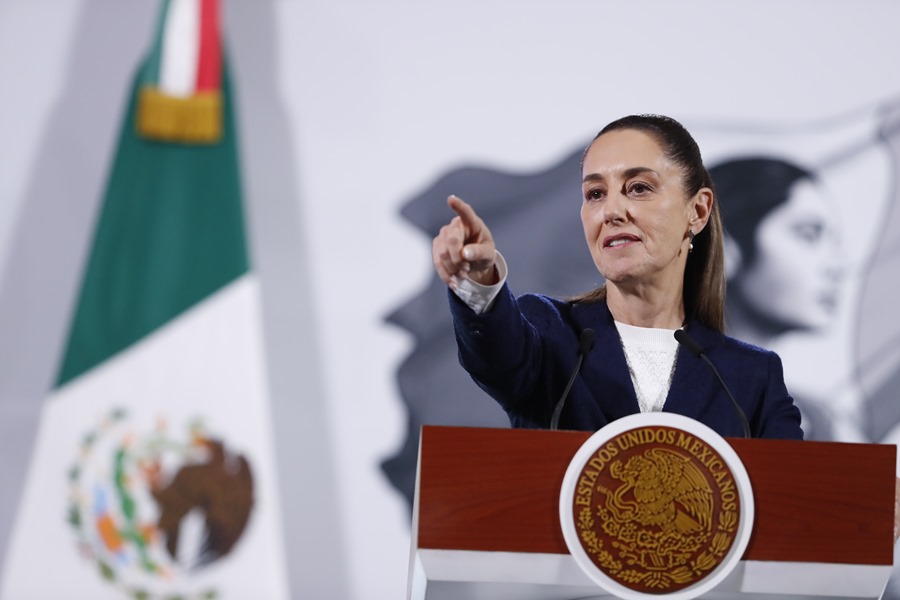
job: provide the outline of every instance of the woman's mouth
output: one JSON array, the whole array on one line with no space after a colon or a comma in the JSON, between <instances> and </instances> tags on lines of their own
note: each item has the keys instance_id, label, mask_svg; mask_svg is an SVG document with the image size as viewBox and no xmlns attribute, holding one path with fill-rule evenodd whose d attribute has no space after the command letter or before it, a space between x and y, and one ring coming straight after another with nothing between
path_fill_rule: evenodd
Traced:
<instances>
[{"instance_id":1,"label":"woman's mouth","mask_svg":"<svg viewBox=\"0 0 900 600\"><path fill-rule=\"evenodd\" d=\"M630 234L619 234L607 237L603 241L603 248L618 248L627 246L640 241L637 236Z\"/></svg>"},{"instance_id":2,"label":"woman's mouth","mask_svg":"<svg viewBox=\"0 0 900 600\"><path fill-rule=\"evenodd\" d=\"M837 291L827 291L820 294L818 298L819 305L824 309L830 313L836 312L838 305L838 296Z\"/></svg>"}]
</instances>

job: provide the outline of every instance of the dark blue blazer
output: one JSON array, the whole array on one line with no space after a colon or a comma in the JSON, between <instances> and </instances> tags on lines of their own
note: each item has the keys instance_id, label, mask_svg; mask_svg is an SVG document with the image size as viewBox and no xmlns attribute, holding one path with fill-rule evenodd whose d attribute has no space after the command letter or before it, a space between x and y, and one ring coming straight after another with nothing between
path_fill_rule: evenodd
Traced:
<instances>
[{"instance_id":1,"label":"dark blue blazer","mask_svg":"<svg viewBox=\"0 0 900 600\"><path fill-rule=\"evenodd\" d=\"M505 284L490 311L476 315L450 291L450 302L460 361L478 385L499 402L516 428L547 428L554 408L576 364L580 332L588 327L596 332L593 349L587 354L560 416L559 428L595 431L614 420L640 411L617 329L605 302L576 304L539 295L524 295L516 299ZM703 349L724 379L748 418L753 437L802 439L799 412L786 388L780 359L777 354L725 336L694 321L684 328ZM743 436L743 428L731 402L706 364L682 347L678 351L672 382L663 410L695 418L724 436Z\"/></svg>"}]
</instances>

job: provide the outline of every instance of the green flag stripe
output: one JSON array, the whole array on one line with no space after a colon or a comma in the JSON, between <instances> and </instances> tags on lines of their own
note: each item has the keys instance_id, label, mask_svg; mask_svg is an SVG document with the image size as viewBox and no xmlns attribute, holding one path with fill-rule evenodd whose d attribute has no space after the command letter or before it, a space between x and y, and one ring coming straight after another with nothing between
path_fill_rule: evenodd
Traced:
<instances>
[{"instance_id":1,"label":"green flag stripe","mask_svg":"<svg viewBox=\"0 0 900 600\"><path fill-rule=\"evenodd\" d=\"M249 270L243 220L236 134L228 73L223 64L223 138L218 144L198 146L151 141L137 136L134 124L138 85L152 64L147 61L137 76L114 160L56 385L61 386L144 337L207 296Z\"/></svg>"},{"instance_id":2,"label":"green flag stripe","mask_svg":"<svg viewBox=\"0 0 900 600\"><path fill-rule=\"evenodd\" d=\"M146 85L152 85L157 86L159 81L160 75L162 52L162 39L169 7L170 0L163 0L158 16L153 43L147 61L146 68L142 70L144 77L141 82Z\"/></svg>"}]
</instances>

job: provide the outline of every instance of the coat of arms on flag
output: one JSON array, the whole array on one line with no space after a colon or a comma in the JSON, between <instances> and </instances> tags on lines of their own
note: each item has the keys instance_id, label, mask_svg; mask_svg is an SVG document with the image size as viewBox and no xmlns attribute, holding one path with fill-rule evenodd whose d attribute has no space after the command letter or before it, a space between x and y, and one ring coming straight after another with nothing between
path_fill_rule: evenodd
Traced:
<instances>
[{"instance_id":1,"label":"coat of arms on flag","mask_svg":"<svg viewBox=\"0 0 900 600\"><path fill-rule=\"evenodd\" d=\"M262 328L260 291L247 249L234 106L219 33L217 0L164 0L152 50L138 70L130 96L60 362L56 383L44 405L32 459L3 570L0 599L68 597L113 598L288 598Z\"/></svg>"},{"instance_id":2,"label":"coat of arms on flag","mask_svg":"<svg viewBox=\"0 0 900 600\"><path fill-rule=\"evenodd\" d=\"M241 538L250 518L254 500L252 469L246 457L230 449L223 440L213 436L199 419L174 428L163 419L158 419L150 430L137 430L126 411L115 409L85 434L69 471L68 520L82 557L94 560L102 577L132 597L152 597L154 588L183 574L203 569L229 554ZM198 598L219 597L220 591L211 587L199 590Z\"/></svg>"}]
</instances>

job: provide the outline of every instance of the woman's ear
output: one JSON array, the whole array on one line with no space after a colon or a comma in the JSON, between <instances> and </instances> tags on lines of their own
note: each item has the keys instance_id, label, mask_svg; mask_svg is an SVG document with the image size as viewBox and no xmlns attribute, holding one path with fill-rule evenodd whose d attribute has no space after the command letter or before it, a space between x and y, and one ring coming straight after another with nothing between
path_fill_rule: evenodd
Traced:
<instances>
[{"instance_id":1,"label":"woman's ear","mask_svg":"<svg viewBox=\"0 0 900 600\"><path fill-rule=\"evenodd\" d=\"M726 281L730 281L741 270L743 261L742 252L737 242L725 231L723 235L725 274Z\"/></svg>"},{"instance_id":2,"label":"woman's ear","mask_svg":"<svg viewBox=\"0 0 900 600\"><path fill-rule=\"evenodd\" d=\"M691 230L696 234L703 230L707 223L711 213L714 200L714 195L711 189L704 187L696 193L691 202L691 209L690 218Z\"/></svg>"}]
</instances>

